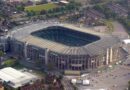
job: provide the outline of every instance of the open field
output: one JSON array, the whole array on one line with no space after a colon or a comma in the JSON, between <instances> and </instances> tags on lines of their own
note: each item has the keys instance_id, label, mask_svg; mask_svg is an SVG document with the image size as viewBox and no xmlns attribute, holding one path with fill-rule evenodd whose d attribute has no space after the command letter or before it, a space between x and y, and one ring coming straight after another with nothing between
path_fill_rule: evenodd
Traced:
<instances>
[{"instance_id":1,"label":"open field","mask_svg":"<svg viewBox=\"0 0 130 90\"><path fill-rule=\"evenodd\" d=\"M39 12L43 10L49 11L48 10L58 7L57 6L57 5L52 3L48 3L48 4L37 5L33 6L29 6L25 7L25 11L30 11Z\"/></svg>"}]
</instances>

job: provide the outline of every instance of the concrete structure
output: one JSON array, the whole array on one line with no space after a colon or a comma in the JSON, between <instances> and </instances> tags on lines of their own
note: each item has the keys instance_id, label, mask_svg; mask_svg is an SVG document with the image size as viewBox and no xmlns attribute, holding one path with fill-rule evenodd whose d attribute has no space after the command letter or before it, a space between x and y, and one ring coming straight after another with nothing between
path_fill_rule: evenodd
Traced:
<instances>
[{"instance_id":1,"label":"concrete structure","mask_svg":"<svg viewBox=\"0 0 130 90\"><path fill-rule=\"evenodd\" d=\"M12 88L17 88L32 82L36 80L36 76L35 76L31 74L29 74L29 75L22 72L18 71L17 70L10 67L8 67L6 68L0 69L0 78L2 82L6 82L6 84Z\"/></svg>"},{"instance_id":2,"label":"concrete structure","mask_svg":"<svg viewBox=\"0 0 130 90\"><path fill-rule=\"evenodd\" d=\"M121 59L122 59L123 55L122 53L123 49L121 48L121 44L119 39L110 35L102 34L88 30L85 28L79 28L72 26L55 23L56 24L36 23L38 24L34 24L24 27L20 28L15 31L12 32L15 32L11 34L12 36L10 41L11 52L15 54L18 58L25 59L25 60L30 62L31 63L36 63L44 67L48 66L48 64L50 64L54 66L56 68L63 71L67 70L82 71L90 70L94 69L116 62ZM76 43L77 46L74 46L68 45L50 40L38 37L31 35L32 32L38 31L43 29L43 31L47 29L48 28L52 28L52 26L56 27L57 28L63 26L61 27L66 28L69 30L65 30L68 32L72 31L71 35L73 36L72 34L77 32L81 34L81 33L84 35L80 36L78 33L75 37L82 38L81 42L83 40L82 36L86 37L85 33L86 34L90 34L95 36L100 37L100 39L96 41L92 42L88 44L81 45ZM57 36L58 38L58 34L53 36Z\"/></svg>"}]
</instances>

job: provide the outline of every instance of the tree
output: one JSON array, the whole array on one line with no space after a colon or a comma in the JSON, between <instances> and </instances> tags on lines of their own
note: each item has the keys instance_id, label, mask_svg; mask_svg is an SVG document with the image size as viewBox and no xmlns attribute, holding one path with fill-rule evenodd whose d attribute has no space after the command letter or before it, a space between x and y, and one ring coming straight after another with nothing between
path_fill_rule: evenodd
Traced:
<instances>
[{"instance_id":1,"label":"tree","mask_svg":"<svg viewBox=\"0 0 130 90\"><path fill-rule=\"evenodd\" d=\"M9 67L16 65L16 63L17 63L15 59L9 59L5 61L4 62L4 66Z\"/></svg>"},{"instance_id":2,"label":"tree","mask_svg":"<svg viewBox=\"0 0 130 90\"><path fill-rule=\"evenodd\" d=\"M50 62L49 64L48 62L47 68L48 66L48 70L53 70L54 68L54 63Z\"/></svg>"},{"instance_id":3,"label":"tree","mask_svg":"<svg viewBox=\"0 0 130 90\"><path fill-rule=\"evenodd\" d=\"M46 14L48 12L45 10L43 10L39 13L42 15Z\"/></svg>"},{"instance_id":4,"label":"tree","mask_svg":"<svg viewBox=\"0 0 130 90\"><path fill-rule=\"evenodd\" d=\"M16 8L17 10L24 11L24 9L25 9L23 5L17 5Z\"/></svg>"},{"instance_id":5,"label":"tree","mask_svg":"<svg viewBox=\"0 0 130 90\"><path fill-rule=\"evenodd\" d=\"M35 16L36 14L36 12L32 10L33 11L25 11L27 12L27 16Z\"/></svg>"},{"instance_id":6,"label":"tree","mask_svg":"<svg viewBox=\"0 0 130 90\"><path fill-rule=\"evenodd\" d=\"M4 56L4 53L1 49L0 54L0 65L1 65L3 54Z\"/></svg>"},{"instance_id":7,"label":"tree","mask_svg":"<svg viewBox=\"0 0 130 90\"><path fill-rule=\"evenodd\" d=\"M130 80L128 83L128 90L130 90Z\"/></svg>"},{"instance_id":8,"label":"tree","mask_svg":"<svg viewBox=\"0 0 130 90\"><path fill-rule=\"evenodd\" d=\"M5 54L4 53L1 49L0 53L0 57L1 57Z\"/></svg>"},{"instance_id":9,"label":"tree","mask_svg":"<svg viewBox=\"0 0 130 90\"><path fill-rule=\"evenodd\" d=\"M102 5L98 5L98 4L93 7L95 10L99 10L98 11L103 13L104 11L104 7Z\"/></svg>"},{"instance_id":10,"label":"tree","mask_svg":"<svg viewBox=\"0 0 130 90\"><path fill-rule=\"evenodd\" d=\"M114 28L114 27L111 21L106 21L105 23L109 32L113 32Z\"/></svg>"},{"instance_id":11,"label":"tree","mask_svg":"<svg viewBox=\"0 0 130 90\"><path fill-rule=\"evenodd\" d=\"M42 68L43 62L42 64L42 60L37 59L35 62L36 67Z\"/></svg>"}]
</instances>

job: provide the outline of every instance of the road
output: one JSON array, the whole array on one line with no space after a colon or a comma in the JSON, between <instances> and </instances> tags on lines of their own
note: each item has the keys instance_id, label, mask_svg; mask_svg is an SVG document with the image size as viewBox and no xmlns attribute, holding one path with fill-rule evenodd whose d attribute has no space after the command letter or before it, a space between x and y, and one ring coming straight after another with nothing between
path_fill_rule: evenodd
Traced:
<instances>
[{"instance_id":1,"label":"road","mask_svg":"<svg viewBox=\"0 0 130 90\"><path fill-rule=\"evenodd\" d=\"M74 90L73 86L70 84L70 80L69 80L65 77L63 77L62 83L64 86L65 90Z\"/></svg>"},{"instance_id":2,"label":"road","mask_svg":"<svg viewBox=\"0 0 130 90\"><path fill-rule=\"evenodd\" d=\"M128 33L126 31L125 27L120 23L116 21L113 21L114 31L113 30L112 35L119 37L121 39L125 39L129 37Z\"/></svg>"}]
</instances>

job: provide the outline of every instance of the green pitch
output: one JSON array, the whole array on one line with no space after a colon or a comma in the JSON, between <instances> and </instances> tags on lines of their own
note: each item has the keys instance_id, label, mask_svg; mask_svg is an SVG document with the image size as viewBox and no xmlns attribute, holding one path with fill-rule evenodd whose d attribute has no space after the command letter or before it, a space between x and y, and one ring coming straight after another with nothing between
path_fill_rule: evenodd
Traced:
<instances>
[{"instance_id":1,"label":"green pitch","mask_svg":"<svg viewBox=\"0 0 130 90\"><path fill-rule=\"evenodd\" d=\"M39 12L43 10L49 11L48 10L58 7L57 6L57 5L52 3L48 3L48 4L37 5L33 6L29 6L25 7L25 11L32 11Z\"/></svg>"}]
</instances>

